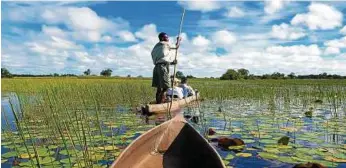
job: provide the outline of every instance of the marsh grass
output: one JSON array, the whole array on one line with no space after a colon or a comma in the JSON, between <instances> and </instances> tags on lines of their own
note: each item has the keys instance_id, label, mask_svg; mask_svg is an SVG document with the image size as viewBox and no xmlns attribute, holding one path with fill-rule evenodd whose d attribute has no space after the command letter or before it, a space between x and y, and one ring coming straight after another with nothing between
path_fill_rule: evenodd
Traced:
<instances>
[{"instance_id":1,"label":"marsh grass","mask_svg":"<svg viewBox=\"0 0 346 168\"><path fill-rule=\"evenodd\" d=\"M24 142L19 144L25 147L32 167L49 165L58 167L63 166L88 167L109 166L119 152L118 148L128 145L133 139L136 130L142 126L142 121L133 113L129 112L131 107L147 103L154 99L155 91L151 86L151 80L145 79L109 79L105 78L91 79L65 78L17 78L12 79L2 79L2 91L16 93L20 102L20 107L11 106L15 121L16 130L11 129L11 122L6 120L6 126L3 130L9 140L19 138ZM296 120L289 121L285 118L297 117L292 107L302 107L299 115L303 115L306 110L312 106L315 108L319 106L311 103L318 99L329 104L334 118L341 118L345 117L338 109L345 106L344 102L346 98L346 80L258 80L236 81L224 81L208 79L193 79L188 82L201 92L202 97L213 104L199 104L197 109L202 115L202 124L205 129L210 123L203 118L213 117L225 121L222 129L234 132L233 126L239 129L238 133L248 136L250 131L256 131L259 136L252 136L259 143L267 138L261 136L262 131L281 133L280 128L293 124L293 130L297 127ZM41 157L37 150L43 148L48 149L49 156L56 155L56 161L51 159L48 163L40 164L45 157ZM339 122L327 121L327 125L321 128L327 131L338 126ZM257 109L267 109L254 114L254 118L244 118L248 110L257 111ZM19 156L23 151L18 150L18 145L13 142L14 150ZM294 142L299 136L293 131ZM218 113L216 107L222 107L222 111ZM251 104L256 104L257 108L253 110ZM58 146L53 150L49 148L53 145ZM56 162L63 158L67 158L62 162ZM18 135L11 133L18 130ZM241 121L240 125L232 124ZM264 118L269 115L269 120ZM108 147L113 145L113 149Z\"/></svg>"}]
</instances>

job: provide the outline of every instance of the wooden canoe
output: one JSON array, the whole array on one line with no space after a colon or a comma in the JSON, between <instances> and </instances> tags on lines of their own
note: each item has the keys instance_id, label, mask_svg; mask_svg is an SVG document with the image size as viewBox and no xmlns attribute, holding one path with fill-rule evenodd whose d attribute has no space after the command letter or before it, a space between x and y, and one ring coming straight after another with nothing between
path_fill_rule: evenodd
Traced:
<instances>
[{"instance_id":1,"label":"wooden canoe","mask_svg":"<svg viewBox=\"0 0 346 168\"><path fill-rule=\"evenodd\" d=\"M182 114L177 114L174 118L159 125L148 131L140 136L129 145L120 155L111 167L114 168L226 168L221 158L213 147L185 120Z\"/></svg>"},{"instance_id":2,"label":"wooden canoe","mask_svg":"<svg viewBox=\"0 0 346 168\"><path fill-rule=\"evenodd\" d=\"M170 106L170 102L166 102L168 103L156 104L147 104L145 107L145 113L167 113L168 110ZM171 109L171 111L175 111L190 104L190 103L195 101L199 99L199 94L196 94L196 95L184 98L179 100L173 101Z\"/></svg>"}]
</instances>

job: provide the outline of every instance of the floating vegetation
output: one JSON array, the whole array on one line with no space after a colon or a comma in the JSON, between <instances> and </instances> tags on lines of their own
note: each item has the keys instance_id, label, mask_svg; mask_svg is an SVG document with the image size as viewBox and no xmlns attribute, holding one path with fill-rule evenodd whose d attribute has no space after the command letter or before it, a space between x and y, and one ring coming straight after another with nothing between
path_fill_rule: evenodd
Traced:
<instances>
[{"instance_id":1,"label":"floating vegetation","mask_svg":"<svg viewBox=\"0 0 346 168\"><path fill-rule=\"evenodd\" d=\"M147 124L140 116L130 111L132 107L152 101L155 91L150 85L151 80L97 79L47 78L37 79L23 78L15 79L2 79L2 91L7 94L2 95L2 130L2 167L9 167L15 166L22 167L79 167L108 167L132 141L155 125L154 121ZM346 124L345 120L346 110L346 82L342 80L286 80L226 81L199 79L191 79L189 84L198 89L206 100L201 103L199 108L193 107L185 109L186 112L199 112L204 125L194 125L200 130L215 129L215 135L210 135L209 139L216 139L221 136L232 139L241 138L245 145L235 146L230 146L224 149L219 149L226 165L248 167L259 162L268 167L279 164L288 167L301 163L315 162L330 167L335 167L345 162L346 144ZM150 116L149 120L155 120L155 116Z\"/></svg>"},{"instance_id":2,"label":"floating vegetation","mask_svg":"<svg viewBox=\"0 0 346 168\"><path fill-rule=\"evenodd\" d=\"M250 157L253 155L250 153L237 153L236 156L241 157Z\"/></svg>"}]
</instances>

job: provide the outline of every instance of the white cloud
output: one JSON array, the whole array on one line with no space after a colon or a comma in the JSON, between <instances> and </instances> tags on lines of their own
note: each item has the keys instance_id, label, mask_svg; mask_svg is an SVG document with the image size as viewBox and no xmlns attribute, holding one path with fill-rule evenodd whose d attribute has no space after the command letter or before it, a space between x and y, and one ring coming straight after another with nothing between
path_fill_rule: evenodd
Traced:
<instances>
[{"instance_id":1,"label":"white cloud","mask_svg":"<svg viewBox=\"0 0 346 168\"><path fill-rule=\"evenodd\" d=\"M136 40L135 36L130 32L128 31L120 31L119 34L120 39L126 42L135 42Z\"/></svg>"},{"instance_id":2,"label":"white cloud","mask_svg":"<svg viewBox=\"0 0 346 168\"><path fill-rule=\"evenodd\" d=\"M102 37L102 41L107 42L111 42L112 41L112 37L105 35L107 36L104 36Z\"/></svg>"},{"instance_id":3,"label":"white cloud","mask_svg":"<svg viewBox=\"0 0 346 168\"><path fill-rule=\"evenodd\" d=\"M230 8L229 8L227 12L225 14L226 17L235 18L237 18L245 16L245 14L243 10L237 7L232 7Z\"/></svg>"},{"instance_id":4,"label":"white cloud","mask_svg":"<svg viewBox=\"0 0 346 168\"><path fill-rule=\"evenodd\" d=\"M236 38L234 34L233 33L226 30L222 30L218 31L212 34L212 37L211 37L214 44L218 47L220 46L221 47L230 47L230 45L236 42Z\"/></svg>"},{"instance_id":5,"label":"white cloud","mask_svg":"<svg viewBox=\"0 0 346 168\"><path fill-rule=\"evenodd\" d=\"M94 11L89 8L85 7L79 8L72 8L72 7L67 9L67 13L70 27L75 30L85 30L104 31L109 30L116 26L112 24L112 22L104 18L98 16Z\"/></svg>"},{"instance_id":6,"label":"white cloud","mask_svg":"<svg viewBox=\"0 0 346 168\"><path fill-rule=\"evenodd\" d=\"M324 54L326 55L335 54L340 54L340 49L335 47L327 47L325 50Z\"/></svg>"},{"instance_id":7,"label":"white cloud","mask_svg":"<svg viewBox=\"0 0 346 168\"><path fill-rule=\"evenodd\" d=\"M52 26L48 26L44 25L42 27L42 32L47 35L50 36L62 37L66 37L66 33L64 31L57 27Z\"/></svg>"},{"instance_id":8,"label":"white cloud","mask_svg":"<svg viewBox=\"0 0 346 168\"><path fill-rule=\"evenodd\" d=\"M156 25L154 24L146 24L148 25L144 25L140 30L135 33L135 36L141 39L145 40L149 40L158 39L158 33L156 29Z\"/></svg>"},{"instance_id":9,"label":"white cloud","mask_svg":"<svg viewBox=\"0 0 346 168\"><path fill-rule=\"evenodd\" d=\"M340 31L341 34L346 35L346 26L344 26Z\"/></svg>"},{"instance_id":10,"label":"white cloud","mask_svg":"<svg viewBox=\"0 0 346 168\"><path fill-rule=\"evenodd\" d=\"M306 34L304 30L305 29L294 27L293 27L285 23L283 23L279 25L274 25L272 26L272 30L271 35L276 38L284 40L296 40L301 38L307 35Z\"/></svg>"},{"instance_id":11,"label":"white cloud","mask_svg":"<svg viewBox=\"0 0 346 168\"><path fill-rule=\"evenodd\" d=\"M66 6L52 9L57 9L44 14L44 10L38 14L29 14L35 15L37 24L42 24L42 32L26 36L29 29L15 35L25 37L24 41L8 43L13 40L5 36L3 43L2 60L3 65L10 68L10 72L39 73L70 72L80 74L88 68L91 68L93 74L97 74L105 68L113 69L113 75L125 75L130 74L134 76L140 75L151 76L153 65L150 54L153 47L158 41L158 27L154 24L146 24L134 33L130 32L129 23L121 18L110 19L100 16L89 8L79 8L73 12L69 12ZM285 73L295 72L299 74L322 73L320 72L346 74L346 60L342 49L346 44L343 38L326 41L322 51L316 44L297 45L281 44L279 40L273 40L270 35L272 27L266 26L248 30L238 24L231 24L222 20L208 20L214 24L212 29L196 30L196 35L182 33L183 38L178 58L178 68L186 74L191 74L198 77L209 76L219 76L230 68L245 68L256 74L271 73L277 71ZM276 26L278 34L277 38L290 39L298 39L302 29L290 25L282 24ZM90 18L96 25L87 24L83 25L81 21L76 20L77 16L86 14L80 19L85 21ZM218 57L215 52L216 48L221 46L226 48L227 52ZM131 42L128 47L122 47L106 42L120 42ZM333 54L339 59L324 59L322 54ZM281 15L280 9L266 16ZM257 18L262 17L258 13L262 14L262 10L253 15ZM93 42L83 47L84 41ZM174 35L170 35L173 44L175 42ZM259 23L251 20L250 23ZM47 15L41 18L41 14ZM244 12L246 16L251 15ZM222 6L217 9L225 8Z\"/></svg>"},{"instance_id":12,"label":"white cloud","mask_svg":"<svg viewBox=\"0 0 346 168\"><path fill-rule=\"evenodd\" d=\"M312 45L307 46L303 45L285 46L278 46L268 47L266 50L266 52L273 54L286 55L302 55L300 56L309 55L314 55L316 56L321 55L321 51L319 47L316 45L314 44Z\"/></svg>"},{"instance_id":13,"label":"white cloud","mask_svg":"<svg viewBox=\"0 0 346 168\"><path fill-rule=\"evenodd\" d=\"M284 6L285 5L289 3L289 1L287 0L268 0L264 1L265 3L264 9L265 13L269 14L273 14L277 12L283 8Z\"/></svg>"},{"instance_id":14,"label":"white cloud","mask_svg":"<svg viewBox=\"0 0 346 168\"><path fill-rule=\"evenodd\" d=\"M87 7L58 6L46 5L40 6L30 5L32 6L10 8L5 14L12 17L5 17L11 21L24 22L32 22L40 24L41 23L43 24L42 29L43 32L48 35L53 35L57 37L62 37L66 38L66 35L74 40L78 40L88 42L99 42L104 41L103 36L118 37L117 42L123 42L134 41L134 36L128 32L129 27L129 23L121 18L108 19L104 17L99 16L96 12L91 9ZM67 28L64 30L60 29L57 25L62 25ZM19 13L22 17L18 18L16 13Z\"/></svg>"},{"instance_id":15,"label":"white cloud","mask_svg":"<svg viewBox=\"0 0 346 168\"><path fill-rule=\"evenodd\" d=\"M198 0L194 1L178 1L178 4L184 7L189 10L192 10L204 12L208 12L219 9L223 7L221 2L219 1L213 1L201 0Z\"/></svg>"},{"instance_id":16,"label":"white cloud","mask_svg":"<svg viewBox=\"0 0 346 168\"><path fill-rule=\"evenodd\" d=\"M343 37L339 39L336 39L328 41L325 42L324 45L329 47L340 48L346 48L346 36Z\"/></svg>"},{"instance_id":17,"label":"white cloud","mask_svg":"<svg viewBox=\"0 0 346 168\"><path fill-rule=\"evenodd\" d=\"M198 36L192 39L192 44L196 46L196 47L200 47L202 50L204 47L208 47L208 46L210 43L210 41L203 36L199 35Z\"/></svg>"},{"instance_id":18,"label":"white cloud","mask_svg":"<svg viewBox=\"0 0 346 168\"><path fill-rule=\"evenodd\" d=\"M309 11L308 13L297 14L291 21L292 26L293 25L306 25L309 29L314 30L320 29L324 30L333 29L342 25L342 20L343 16L342 13L335 8L331 6L319 3L310 3L312 4L308 7Z\"/></svg>"}]
</instances>

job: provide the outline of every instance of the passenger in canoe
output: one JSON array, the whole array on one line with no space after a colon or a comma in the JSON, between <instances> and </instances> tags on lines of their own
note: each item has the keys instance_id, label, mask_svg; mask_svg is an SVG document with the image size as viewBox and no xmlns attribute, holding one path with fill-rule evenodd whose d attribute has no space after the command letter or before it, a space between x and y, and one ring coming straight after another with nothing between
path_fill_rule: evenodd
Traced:
<instances>
[{"instance_id":1,"label":"passenger in canoe","mask_svg":"<svg viewBox=\"0 0 346 168\"><path fill-rule=\"evenodd\" d=\"M163 32L162 32L158 35L159 41L154 47L151 53L152 59L155 66L153 70L153 72L152 87L156 87L157 88L156 97L156 103L159 104L163 102L165 100L167 91L170 86L169 71L169 65L173 65L178 63L175 59L174 61L174 55L172 51L178 49L180 44L181 38L177 38L176 47L171 47L169 43L169 38L167 34Z\"/></svg>"},{"instance_id":2,"label":"passenger in canoe","mask_svg":"<svg viewBox=\"0 0 346 168\"><path fill-rule=\"evenodd\" d=\"M183 89L183 96L184 98L195 95L195 92L192 87L188 85L187 80L187 78L185 77L183 77L179 86L180 87Z\"/></svg>"},{"instance_id":3,"label":"passenger in canoe","mask_svg":"<svg viewBox=\"0 0 346 168\"><path fill-rule=\"evenodd\" d=\"M175 78L173 84L173 89L171 88L168 89L167 94L167 102L170 102L170 100L172 96L173 93L173 98L177 98L180 99L184 98L183 89L182 87L179 87L181 81L179 79Z\"/></svg>"}]
</instances>

